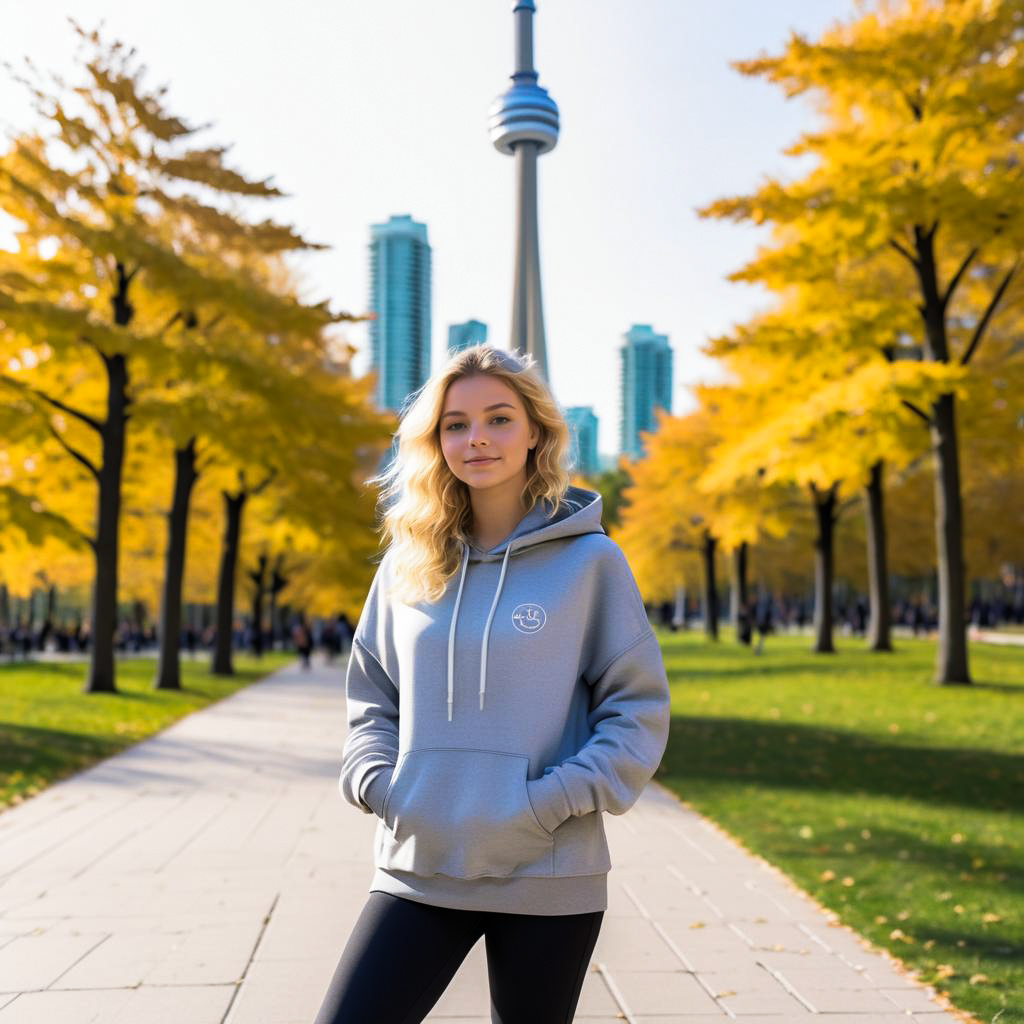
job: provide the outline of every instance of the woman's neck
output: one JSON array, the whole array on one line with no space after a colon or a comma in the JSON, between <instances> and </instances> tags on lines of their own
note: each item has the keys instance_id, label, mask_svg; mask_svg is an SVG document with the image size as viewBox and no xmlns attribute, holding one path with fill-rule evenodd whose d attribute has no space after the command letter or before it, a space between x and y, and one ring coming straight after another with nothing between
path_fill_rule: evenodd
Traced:
<instances>
[{"instance_id":1,"label":"woman's neck","mask_svg":"<svg viewBox=\"0 0 1024 1024\"><path fill-rule=\"evenodd\" d=\"M511 534L526 513L520 495L520 489L518 485L514 491L502 493L498 488L473 492L471 496L472 512L472 532L476 546L486 551L493 547Z\"/></svg>"}]
</instances>

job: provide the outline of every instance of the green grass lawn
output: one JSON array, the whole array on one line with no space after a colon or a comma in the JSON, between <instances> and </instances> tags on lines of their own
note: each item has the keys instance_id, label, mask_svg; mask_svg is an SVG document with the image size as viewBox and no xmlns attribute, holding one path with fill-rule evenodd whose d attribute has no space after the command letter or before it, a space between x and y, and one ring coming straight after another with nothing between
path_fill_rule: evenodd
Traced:
<instances>
[{"instance_id":1,"label":"green grass lawn","mask_svg":"<svg viewBox=\"0 0 1024 1024\"><path fill-rule=\"evenodd\" d=\"M0 664L0 809L18 803L59 779L91 765L160 730L193 711L209 705L294 660L294 655L276 652L259 659L246 655L234 657L236 676L229 678L213 677L209 671L209 656L182 659L182 689L178 692L153 690L155 658L117 659L117 694L82 694L88 666L84 662Z\"/></svg>"},{"instance_id":2,"label":"green grass lawn","mask_svg":"<svg viewBox=\"0 0 1024 1024\"><path fill-rule=\"evenodd\" d=\"M815 655L808 636L769 636L761 657L738 645L730 632L715 646L699 634L658 630L673 691L673 719L669 746L657 779L749 848L787 873L799 886L873 943L890 951L965 1010L987 1023L1022 1024L1024 1017L1024 647L970 646L972 687L941 687L932 683L935 642L898 637L894 654L870 654L860 639L837 637L835 655Z\"/></svg>"}]
</instances>

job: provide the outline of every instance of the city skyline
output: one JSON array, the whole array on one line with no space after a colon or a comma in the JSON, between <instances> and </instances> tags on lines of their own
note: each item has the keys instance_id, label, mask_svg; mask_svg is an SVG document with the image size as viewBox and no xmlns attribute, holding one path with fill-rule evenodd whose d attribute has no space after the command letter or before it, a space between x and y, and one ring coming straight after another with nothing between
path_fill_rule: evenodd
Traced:
<instances>
[{"instance_id":1,"label":"city skyline","mask_svg":"<svg viewBox=\"0 0 1024 1024\"><path fill-rule=\"evenodd\" d=\"M195 141L231 145L230 161L251 176L267 176L292 198L275 201L274 215L332 249L296 260L309 275L308 297L354 313L367 311L366 226L402 212L430 225L434 264L433 366L445 356L448 325L474 318L489 324L491 341L504 348L509 334L515 219L512 162L496 152L488 136L488 107L507 82L514 54L509 0L460 0L437 8L400 0L374 6L297 1L287 12L258 0L244 8L182 0L177 18L154 21L145 9L124 0L76 0L74 19L137 48L151 84L167 83L169 107L195 125L213 123ZM561 403L592 404L600 420L600 451L618 449L617 363L621 334L633 323L653 323L672 338L676 364L673 407L681 413L692 405L685 387L718 371L697 349L766 302L764 292L725 281L767 236L756 229L698 220L693 209L724 194L750 190L766 173L795 175L799 163L780 152L815 120L804 100L785 101L772 86L737 74L727 62L779 50L791 28L813 33L854 10L853 0L784 0L769 6L738 0L653 1L627 7L609 0L537 0L536 63L565 120L557 148L544 157L538 198L549 376ZM73 78L74 33L59 8L22 5L23 15L7 19L0 55L16 65L28 53L37 66ZM33 125L25 90L0 75L0 105L6 130ZM365 374L370 364L369 326L362 323L339 332L359 348L352 371ZM575 45L581 18L588 22L588 47Z\"/></svg>"}]
</instances>

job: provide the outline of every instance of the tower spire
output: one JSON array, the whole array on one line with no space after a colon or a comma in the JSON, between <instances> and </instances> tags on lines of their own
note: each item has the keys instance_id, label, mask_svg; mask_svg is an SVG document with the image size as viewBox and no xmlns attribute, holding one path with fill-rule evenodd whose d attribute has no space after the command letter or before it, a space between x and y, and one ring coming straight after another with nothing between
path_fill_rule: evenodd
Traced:
<instances>
[{"instance_id":1,"label":"tower spire","mask_svg":"<svg viewBox=\"0 0 1024 1024\"><path fill-rule=\"evenodd\" d=\"M537 193L537 157L555 147L559 132L559 112L556 104L545 89L537 84L538 74L533 65L533 19L536 9L534 0L513 0L512 10L515 21L515 70L511 77L512 86L493 102L490 113L490 138L498 151L515 157L517 194L517 224L510 350L532 356L542 374L548 378L540 270Z\"/></svg>"}]
</instances>

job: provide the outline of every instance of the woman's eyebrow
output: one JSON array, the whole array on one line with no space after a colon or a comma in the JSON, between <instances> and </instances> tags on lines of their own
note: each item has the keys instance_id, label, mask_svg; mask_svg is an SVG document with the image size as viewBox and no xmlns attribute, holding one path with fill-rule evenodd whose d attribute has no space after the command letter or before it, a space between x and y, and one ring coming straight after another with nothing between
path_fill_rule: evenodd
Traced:
<instances>
[{"instance_id":1,"label":"woman's eyebrow","mask_svg":"<svg viewBox=\"0 0 1024 1024\"><path fill-rule=\"evenodd\" d=\"M509 403L505 402L501 402L485 407L484 411L487 412L502 407L506 407L514 410L515 407ZM450 416L463 416L468 414L461 411L451 410L442 415L442 420Z\"/></svg>"}]
</instances>

